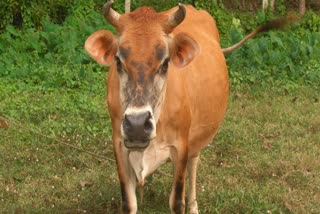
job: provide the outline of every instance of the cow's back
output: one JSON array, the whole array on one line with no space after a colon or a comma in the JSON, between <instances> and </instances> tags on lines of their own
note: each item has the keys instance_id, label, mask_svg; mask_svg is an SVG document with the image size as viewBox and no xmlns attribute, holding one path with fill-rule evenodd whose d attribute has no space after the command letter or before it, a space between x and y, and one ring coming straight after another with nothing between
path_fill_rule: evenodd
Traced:
<instances>
[{"instance_id":1,"label":"cow's back","mask_svg":"<svg viewBox=\"0 0 320 214\"><path fill-rule=\"evenodd\" d=\"M187 67L180 69L176 69L176 72L180 72L184 76L186 88L188 92L191 115L191 125L189 135L189 153L191 156L195 155L212 140L223 118L226 109L228 96L228 74L225 59L220 46L219 34L214 19L205 11L197 10L190 6L186 6L186 19L174 30L173 34L176 34L180 32L186 32L196 40L200 47L200 53Z\"/></svg>"}]
</instances>

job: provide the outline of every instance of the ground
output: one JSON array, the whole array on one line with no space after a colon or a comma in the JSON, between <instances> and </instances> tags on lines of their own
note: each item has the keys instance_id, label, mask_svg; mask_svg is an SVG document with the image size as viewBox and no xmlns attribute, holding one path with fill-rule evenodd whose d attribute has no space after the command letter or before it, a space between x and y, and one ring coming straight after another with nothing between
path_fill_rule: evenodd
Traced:
<instances>
[{"instance_id":1,"label":"ground","mask_svg":"<svg viewBox=\"0 0 320 214\"><path fill-rule=\"evenodd\" d=\"M69 91L55 90L44 93L36 90L20 91L15 88L2 95L0 105L1 115L13 121L8 121L8 128L0 128L0 212L19 213L33 212L38 213L58 212L73 213L118 213L120 201L120 194L110 138L110 122L104 104L103 79L97 88L100 92ZM304 86L290 91L273 88L252 93L248 88L231 93L225 119L214 141L203 150L198 175L197 190L200 213L320 213L320 100L320 91L316 88ZM171 165L167 163L149 179L144 189L144 200L139 207L139 213L169 213L168 205L171 183ZM29 131L30 129L50 137L51 139ZM62 142L80 148L80 150L68 146ZM86 153L81 150L92 152L98 156Z\"/></svg>"}]
</instances>

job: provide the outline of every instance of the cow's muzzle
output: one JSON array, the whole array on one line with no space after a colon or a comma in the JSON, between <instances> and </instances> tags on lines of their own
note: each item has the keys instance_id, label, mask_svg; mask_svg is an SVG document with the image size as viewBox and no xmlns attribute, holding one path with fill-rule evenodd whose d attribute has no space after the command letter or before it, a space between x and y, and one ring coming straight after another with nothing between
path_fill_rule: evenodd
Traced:
<instances>
[{"instance_id":1,"label":"cow's muzzle","mask_svg":"<svg viewBox=\"0 0 320 214\"><path fill-rule=\"evenodd\" d=\"M137 109L139 110L129 110L125 112L122 124L122 134L124 138L124 142L126 147L129 148L135 148L139 149L146 148L149 144L151 139L155 137L155 125L154 121L153 116L150 110L147 109L143 110Z\"/></svg>"}]
</instances>

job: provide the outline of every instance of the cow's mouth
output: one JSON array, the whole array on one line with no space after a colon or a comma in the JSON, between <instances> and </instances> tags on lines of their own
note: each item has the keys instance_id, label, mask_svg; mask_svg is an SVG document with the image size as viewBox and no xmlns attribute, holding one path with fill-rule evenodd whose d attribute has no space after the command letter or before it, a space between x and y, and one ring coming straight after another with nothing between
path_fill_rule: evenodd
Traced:
<instances>
[{"instance_id":1,"label":"cow's mouth","mask_svg":"<svg viewBox=\"0 0 320 214\"><path fill-rule=\"evenodd\" d=\"M124 141L124 145L125 145L127 149L134 150L143 150L149 146L150 142L150 140L148 139L141 140L137 140L125 139Z\"/></svg>"}]
</instances>

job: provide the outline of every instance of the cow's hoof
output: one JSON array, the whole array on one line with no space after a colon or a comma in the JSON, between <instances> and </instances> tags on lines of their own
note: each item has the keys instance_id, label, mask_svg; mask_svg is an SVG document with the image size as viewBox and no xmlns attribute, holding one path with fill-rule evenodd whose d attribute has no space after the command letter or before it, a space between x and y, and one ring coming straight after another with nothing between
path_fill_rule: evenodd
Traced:
<instances>
[{"instance_id":1,"label":"cow's hoof","mask_svg":"<svg viewBox=\"0 0 320 214\"><path fill-rule=\"evenodd\" d=\"M193 200L193 202L189 204L189 214L199 214L197 203L196 199L194 202Z\"/></svg>"},{"instance_id":2,"label":"cow's hoof","mask_svg":"<svg viewBox=\"0 0 320 214\"><path fill-rule=\"evenodd\" d=\"M192 211L188 212L191 214L199 214L198 210L194 210Z\"/></svg>"}]
</instances>

